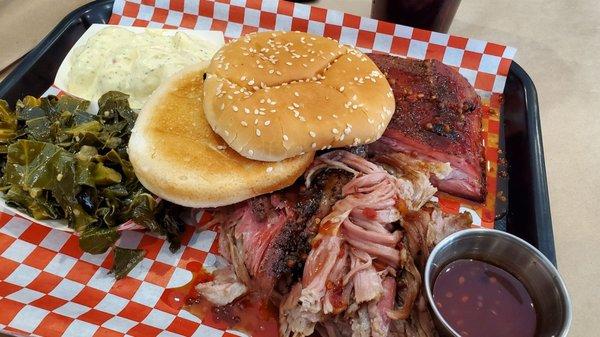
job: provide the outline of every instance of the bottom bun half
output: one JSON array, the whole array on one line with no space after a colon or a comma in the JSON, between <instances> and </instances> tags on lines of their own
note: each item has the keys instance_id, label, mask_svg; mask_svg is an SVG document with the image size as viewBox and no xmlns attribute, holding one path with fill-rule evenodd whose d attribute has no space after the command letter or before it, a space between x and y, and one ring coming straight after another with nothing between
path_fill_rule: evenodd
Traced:
<instances>
[{"instance_id":1,"label":"bottom bun half","mask_svg":"<svg viewBox=\"0 0 600 337\"><path fill-rule=\"evenodd\" d=\"M164 199L177 204L189 207L216 207L235 203L259 195L271 192L291 185L305 170L312 161L315 154L311 153L277 162L264 162L247 159L228 147L226 142L212 130L205 117L203 107L203 92L205 71L207 64L199 64L186 69L172 77L158 88L140 112L130 138L128 152L136 174L141 183L151 192Z\"/></svg>"}]
</instances>

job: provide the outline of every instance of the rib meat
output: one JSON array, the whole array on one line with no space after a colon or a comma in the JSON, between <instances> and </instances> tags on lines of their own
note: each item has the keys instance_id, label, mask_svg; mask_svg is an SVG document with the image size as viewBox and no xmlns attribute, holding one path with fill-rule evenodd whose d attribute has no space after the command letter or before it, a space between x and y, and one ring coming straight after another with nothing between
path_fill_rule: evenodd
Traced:
<instances>
[{"instance_id":1,"label":"rib meat","mask_svg":"<svg viewBox=\"0 0 600 337\"><path fill-rule=\"evenodd\" d=\"M396 101L396 110L382 138L368 147L371 153L403 152L431 162L449 163L452 169L450 175L442 180L432 176L432 181L438 189L456 195L483 202L485 195L485 179L483 167L483 147L481 139L481 100L469 82L453 69L436 60L427 60L423 61L380 54L369 54L371 58L387 77L393 90Z\"/></svg>"}]
</instances>

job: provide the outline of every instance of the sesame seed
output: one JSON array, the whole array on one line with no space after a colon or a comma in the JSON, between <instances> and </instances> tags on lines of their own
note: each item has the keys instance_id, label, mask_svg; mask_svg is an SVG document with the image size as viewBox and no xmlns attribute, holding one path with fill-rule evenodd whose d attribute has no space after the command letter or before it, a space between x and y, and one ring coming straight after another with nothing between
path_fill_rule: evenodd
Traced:
<instances>
[{"instance_id":1,"label":"sesame seed","mask_svg":"<svg viewBox=\"0 0 600 337\"><path fill-rule=\"evenodd\" d=\"M258 125L258 119L255 119L254 124L254 125Z\"/></svg>"},{"instance_id":2,"label":"sesame seed","mask_svg":"<svg viewBox=\"0 0 600 337\"><path fill-rule=\"evenodd\" d=\"M283 136L283 140L286 141L289 139L287 135L285 133Z\"/></svg>"},{"instance_id":3,"label":"sesame seed","mask_svg":"<svg viewBox=\"0 0 600 337\"><path fill-rule=\"evenodd\" d=\"M273 171L273 167L269 166L268 168L267 166L266 172L269 173Z\"/></svg>"},{"instance_id":4,"label":"sesame seed","mask_svg":"<svg viewBox=\"0 0 600 337\"><path fill-rule=\"evenodd\" d=\"M245 81L246 77L247 76L241 76L240 80L243 81Z\"/></svg>"},{"instance_id":5,"label":"sesame seed","mask_svg":"<svg viewBox=\"0 0 600 337\"><path fill-rule=\"evenodd\" d=\"M244 112L247 114L251 113L249 112L251 111L247 108L244 108Z\"/></svg>"},{"instance_id":6,"label":"sesame seed","mask_svg":"<svg viewBox=\"0 0 600 337\"><path fill-rule=\"evenodd\" d=\"M300 96L298 92L294 92L294 94L297 98L298 97Z\"/></svg>"},{"instance_id":7,"label":"sesame seed","mask_svg":"<svg viewBox=\"0 0 600 337\"><path fill-rule=\"evenodd\" d=\"M316 137L316 133L314 131L310 131L309 134L311 137L315 138Z\"/></svg>"},{"instance_id":8,"label":"sesame seed","mask_svg":"<svg viewBox=\"0 0 600 337\"><path fill-rule=\"evenodd\" d=\"M225 105L223 102L220 107L220 110L224 110L225 106Z\"/></svg>"},{"instance_id":9,"label":"sesame seed","mask_svg":"<svg viewBox=\"0 0 600 337\"><path fill-rule=\"evenodd\" d=\"M253 150L249 150L247 151L249 155L253 155L254 151Z\"/></svg>"},{"instance_id":10,"label":"sesame seed","mask_svg":"<svg viewBox=\"0 0 600 337\"><path fill-rule=\"evenodd\" d=\"M335 114L332 114L332 117L336 119L339 117Z\"/></svg>"},{"instance_id":11,"label":"sesame seed","mask_svg":"<svg viewBox=\"0 0 600 337\"><path fill-rule=\"evenodd\" d=\"M340 92L343 92L345 88L344 86L341 86L339 89Z\"/></svg>"},{"instance_id":12,"label":"sesame seed","mask_svg":"<svg viewBox=\"0 0 600 337\"><path fill-rule=\"evenodd\" d=\"M260 137L261 135L261 131L258 129L256 129L256 136Z\"/></svg>"},{"instance_id":13,"label":"sesame seed","mask_svg":"<svg viewBox=\"0 0 600 337\"><path fill-rule=\"evenodd\" d=\"M248 83L248 85L253 85L255 83L254 80L250 80Z\"/></svg>"},{"instance_id":14,"label":"sesame seed","mask_svg":"<svg viewBox=\"0 0 600 337\"><path fill-rule=\"evenodd\" d=\"M264 122L265 127L266 126L270 125L271 121L270 123L270 120L268 120Z\"/></svg>"},{"instance_id":15,"label":"sesame seed","mask_svg":"<svg viewBox=\"0 0 600 337\"><path fill-rule=\"evenodd\" d=\"M322 116L318 115L317 118L318 120L322 120Z\"/></svg>"},{"instance_id":16,"label":"sesame seed","mask_svg":"<svg viewBox=\"0 0 600 337\"><path fill-rule=\"evenodd\" d=\"M286 62L286 65L291 66L292 66L292 63L290 62Z\"/></svg>"},{"instance_id":17,"label":"sesame seed","mask_svg":"<svg viewBox=\"0 0 600 337\"><path fill-rule=\"evenodd\" d=\"M293 109L294 115L294 117L298 117L300 113L298 112L300 111L294 110Z\"/></svg>"},{"instance_id":18,"label":"sesame seed","mask_svg":"<svg viewBox=\"0 0 600 337\"><path fill-rule=\"evenodd\" d=\"M352 109L357 109L358 107L358 105L354 105L353 104Z\"/></svg>"},{"instance_id":19,"label":"sesame seed","mask_svg":"<svg viewBox=\"0 0 600 337\"><path fill-rule=\"evenodd\" d=\"M232 106L233 111L237 112L239 110L237 106Z\"/></svg>"},{"instance_id":20,"label":"sesame seed","mask_svg":"<svg viewBox=\"0 0 600 337\"><path fill-rule=\"evenodd\" d=\"M246 121L241 121L241 125L245 127L249 125L248 124Z\"/></svg>"},{"instance_id":21,"label":"sesame seed","mask_svg":"<svg viewBox=\"0 0 600 337\"><path fill-rule=\"evenodd\" d=\"M337 134L339 133L339 130L337 128L333 128L332 131L332 133Z\"/></svg>"},{"instance_id":22,"label":"sesame seed","mask_svg":"<svg viewBox=\"0 0 600 337\"><path fill-rule=\"evenodd\" d=\"M276 71L274 69L270 69L269 72L269 74L272 74Z\"/></svg>"},{"instance_id":23,"label":"sesame seed","mask_svg":"<svg viewBox=\"0 0 600 337\"><path fill-rule=\"evenodd\" d=\"M262 100L261 98L259 102L262 104L266 103L265 102L265 99L263 98Z\"/></svg>"},{"instance_id":24,"label":"sesame seed","mask_svg":"<svg viewBox=\"0 0 600 337\"><path fill-rule=\"evenodd\" d=\"M294 103L291 104L296 108L299 108L300 106L300 105L294 102Z\"/></svg>"},{"instance_id":25,"label":"sesame seed","mask_svg":"<svg viewBox=\"0 0 600 337\"><path fill-rule=\"evenodd\" d=\"M316 143L313 142L311 145L311 148L315 149L316 147Z\"/></svg>"}]
</instances>

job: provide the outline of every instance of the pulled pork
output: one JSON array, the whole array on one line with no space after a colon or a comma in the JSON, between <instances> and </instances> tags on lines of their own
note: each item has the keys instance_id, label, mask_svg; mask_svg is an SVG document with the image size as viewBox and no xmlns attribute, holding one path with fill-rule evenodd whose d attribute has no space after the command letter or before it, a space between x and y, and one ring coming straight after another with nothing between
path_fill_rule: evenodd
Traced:
<instances>
[{"instance_id":1,"label":"pulled pork","mask_svg":"<svg viewBox=\"0 0 600 337\"><path fill-rule=\"evenodd\" d=\"M413 327L426 328L435 335L426 306L421 310L417 304L421 296L421 275L413 260L427 255L438 239L459 228L455 224L470 226L470 221L458 221L443 216L435 206L426 204L437 190L429 182L429 175L443 176L449 171L447 166L424 163L402 154L388 155L379 159L389 167L391 173L379 165L346 151L332 151L317 158L306 174L306 183L310 185L313 175L324 169L337 169L352 173L354 178L342 188L342 198L334 204L329 214L322 219L305 264L302 278L284 298L284 302L280 309L280 335L285 336L309 336L317 329L321 334L345 336L403 336L412 331ZM334 329L327 323L333 320L351 322L346 329Z\"/></svg>"},{"instance_id":2,"label":"pulled pork","mask_svg":"<svg viewBox=\"0 0 600 337\"><path fill-rule=\"evenodd\" d=\"M316 334L329 337L433 336L437 335L422 293L420 272L432 248L444 237L455 231L471 226L470 214L444 215L437 204L429 201L436 191L429 181L430 176L444 177L449 171L448 165L426 163L400 153L376 157L372 163L359 155L342 150L329 152L317 157L305 175L305 186L295 186L267 196L258 197L231 207L217 210L214 217L221 225L220 252L229 261L236 276L205 287L205 291L212 291L220 295L222 301L228 301L237 294L242 295L247 289L237 285L261 291L271 297L279 306L280 336L302 337Z\"/></svg>"}]
</instances>

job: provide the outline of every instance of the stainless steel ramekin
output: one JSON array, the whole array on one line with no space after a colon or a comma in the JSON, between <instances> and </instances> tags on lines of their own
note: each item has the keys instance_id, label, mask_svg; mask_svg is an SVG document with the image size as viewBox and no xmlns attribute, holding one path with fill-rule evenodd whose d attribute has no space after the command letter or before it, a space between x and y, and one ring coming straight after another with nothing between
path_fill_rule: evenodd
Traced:
<instances>
[{"instance_id":1,"label":"stainless steel ramekin","mask_svg":"<svg viewBox=\"0 0 600 337\"><path fill-rule=\"evenodd\" d=\"M570 299L565 286L557 270L549 260L537 249L525 241L515 236L502 231L486 229L468 229L453 234L444 239L434 248L429 257L425 269L424 281L427 297L439 330L449 336L461 337L447 322L436 307L433 298L433 284L440 271L449 263L458 259L476 259L490 263L504 269L519 279L526 287L533 300L537 316L537 328L536 335L562 337L567 335L572 319L572 308Z\"/></svg>"}]
</instances>

